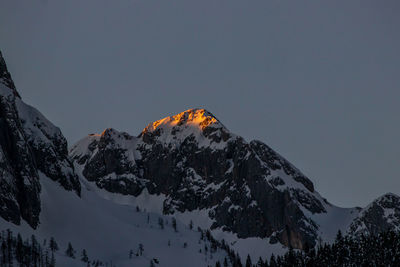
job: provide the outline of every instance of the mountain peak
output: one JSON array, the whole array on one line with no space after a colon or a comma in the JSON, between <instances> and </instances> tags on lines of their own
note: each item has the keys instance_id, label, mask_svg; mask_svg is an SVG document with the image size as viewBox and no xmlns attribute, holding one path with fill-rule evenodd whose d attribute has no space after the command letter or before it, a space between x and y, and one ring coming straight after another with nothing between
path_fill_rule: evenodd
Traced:
<instances>
[{"instance_id":1,"label":"mountain peak","mask_svg":"<svg viewBox=\"0 0 400 267\"><path fill-rule=\"evenodd\" d=\"M208 111L204 109L189 109L187 110L172 116L166 117L162 119L149 124L144 130L144 131L148 132L152 132L158 129L163 128L172 128L176 126L186 126L195 127L199 129L204 130L205 128L210 126L214 128L219 128L224 127L219 121L213 114Z\"/></svg>"},{"instance_id":2,"label":"mountain peak","mask_svg":"<svg viewBox=\"0 0 400 267\"><path fill-rule=\"evenodd\" d=\"M20 97L16 89L15 85L7 68L6 62L5 61L2 55L1 50L0 53L0 83L2 83L13 91L14 95Z\"/></svg>"},{"instance_id":3,"label":"mountain peak","mask_svg":"<svg viewBox=\"0 0 400 267\"><path fill-rule=\"evenodd\" d=\"M397 194L391 193L389 192L379 197L372 202L372 203L387 204L396 203L400 203L400 196L396 195Z\"/></svg>"},{"instance_id":4,"label":"mountain peak","mask_svg":"<svg viewBox=\"0 0 400 267\"><path fill-rule=\"evenodd\" d=\"M99 135L97 136L106 137L112 136L114 135L119 134L119 132L113 128L107 128Z\"/></svg>"},{"instance_id":5,"label":"mountain peak","mask_svg":"<svg viewBox=\"0 0 400 267\"><path fill-rule=\"evenodd\" d=\"M398 195L391 193L386 193L376 199L363 209L361 211L358 216L352 223L349 228L349 232L356 235L365 234L371 234L375 235L389 230L400 231L400 198Z\"/></svg>"},{"instance_id":6,"label":"mountain peak","mask_svg":"<svg viewBox=\"0 0 400 267\"><path fill-rule=\"evenodd\" d=\"M210 112L204 109L189 109L185 111L172 116L166 117L149 124L142 132L140 135L147 144L157 140L165 144L173 144L178 145L186 140L196 141L201 146L208 146L212 144L221 144L233 136L217 118Z\"/></svg>"}]
</instances>

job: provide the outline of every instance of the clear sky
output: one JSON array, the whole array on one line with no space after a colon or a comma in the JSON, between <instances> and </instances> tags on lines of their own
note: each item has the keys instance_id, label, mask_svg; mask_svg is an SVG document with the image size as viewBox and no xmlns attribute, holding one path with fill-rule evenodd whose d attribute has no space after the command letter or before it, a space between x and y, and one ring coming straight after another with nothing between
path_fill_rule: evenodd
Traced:
<instances>
[{"instance_id":1,"label":"clear sky","mask_svg":"<svg viewBox=\"0 0 400 267\"><path fill-rule=\"evenodd\" d=\"M207 108L232 131L250 140L258 139L268 144L292 162L314 181L317 190L332 203L342 206L363 206L385 192L400 193L400 0L376 1L281 1L203 0L199 1L105 0L1 0L0 5L0 46L19 91L25 101L37 108L54 123L60 127L71 145L84 136L111 127L136 135L151 121L195 107Z\"/></svg>"}]
</instances>

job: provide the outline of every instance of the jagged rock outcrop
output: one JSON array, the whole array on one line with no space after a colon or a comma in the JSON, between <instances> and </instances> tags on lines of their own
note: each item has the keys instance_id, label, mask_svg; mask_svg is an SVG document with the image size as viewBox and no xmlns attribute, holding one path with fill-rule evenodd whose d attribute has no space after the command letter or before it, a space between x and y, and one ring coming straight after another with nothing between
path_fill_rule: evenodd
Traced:
<instances>
[{"instance_id":1,"label":"jagged rock outcrop","mask_svg":"<svg viewBox=\"0 0 400 267\"><path fill-rule=\"evenodd\" d=\"M353 232L359 232L360 225L365 225L369 233L373 234L400 226L397 209L390 216L383 207L394 207L399 204L391 197L392 203L379 201L363 212L356 208L341 208L331 205L315 191L313 183L289 162L265 144L259 141L246 142L243 138L232 133L211 113L203 109L192 109L149 124L137 138L110 128L99 135L90 135L79 142L70 150L70 155L82 171L83 177L109 192L139 196L145 189L151 194L164 195L163 210L165 214L203 210L213 222L211 228L236 233L239 238L258 237L269 238L271 244L277 242L296 248L303 248L305 244L314 245L322 237L327 241L332 241L338 230Z\"/></svg>"},{"instance_id":2,"label":"jagged rock outcrop","mask_svg":"<svg viewBox=\"0 0 400 267\"><path fill-rule=\"evenodd\" d=\"M374 201L365 208L361 210L358 216L354 220L350 226L348 232L349 234L359 236L363 234L366 235L371 234L376 235L384 231L392 230L395 231L400 231L400 197L396 195L391 193L387 193Z\"/></svg>"},{"instance_id":3,"label":"jagged rock outcrop","mask_svg":"<svg viewBox=\"0 0 400 267\"><path fill-rule=\"evenodd\" d=\"M176 115L149 124L137 138L109 128L100 135L90 135L79 142L71 150L71 156L83 169L83 176L90 181L94 181L100 187L112 192L137 196L146 188L150 194L162 194L168 197L164 202L164 213L169 213L199 210L207 210L209 216L214 222L211 228L219 228L236 233L240 238L253 237L274 237L271 242L279 242L301 249L305 243L314 244L317 237L318 225L303 213L304 208L313 214L326 212L324 200L315 193L312 182L286 160L260 141L247 142L241 137L233 134L209 112L203 109L191 109Z\"/></svg>"},{"instance_id":4,"label":"jagged rock outcrop","mask_svg":"<svg viewBox=\"0 0 400 267\"><path fill-rule=\"evenodd\" d=\"M365 208L339 208L330 204L316 192L313 183L288 161L265 144L259 141L248 142L241 137L232 133L211 113L203 109L192 109L151 123L136 137L107 128L103 133L89 135L77 143L68 154L66 141L61 132L38 111L21 100L4 60L0 52L0 217L18 225L24 220L35 229L38 225L41 206L40 192L41 188L40 179L50 178L67 190L80 194L80 182L74 168L74 162L85 179L110 192L126 195L138 196L144 192L163 196L163 213L168 214L201 211L212 222L209 227L233 233L239 238L259 237L268 238L271 244L278 243L302 249L306 244L313 245L323 236L328 242L339 228L352 235L375 234L389 230L400 231L400 197L393 194L386 194Z\"/></svg>"},{"instance_id":5,"label":"jagged rock outcrop","mask_svg":"<svg viewBox=\"0 0 400 267\"><path fill-rule=\"evenodd\" d=\"M74 159L78 159L78 163L82 164L86 163L83 173L87 180L91 181L95 181L100 188L105 188L111 192L133 195L135 196L139 195L144 187L143 180L140 179L140 172L136 160L139 156L135 150L137 139L125 133L120 133L112 129L107 129L100 135L93 134L81 141L80 146L87 147L87 151L74 151L82 156Z\"/></svg>"},{"instance_id":6,"label":"jagged rock outcrop","mask_svg":"<svg viewBox=\"0 0 400 267\"><path fill-rule=\"evenodd\" d=\"M80 195L80 183L78 177L75 172L73 165L68 155L68 149L67 142L59 128L55 126L49 121L36 109L23 103L20 99L17 99L16 104L19 116L26 141L27 141L32 152L37 169L53 180L58 182L67 190L73 190Z\"/></svg>"},{"instance_id":7,"label":"jagged rock outcrop","mask_svg":"<svg viewBox=\"0 0 400 267\"><path fill-rule=\"evenodd\" d=\"M13 94L19 97L19 95L16 89L15 85L7 68L7 66L2 54L0 50L0 82L8 88L12 90Z\"/></svg>"},{"instance_id":8,"label":"jagged rock outcrop","mask_svg":"<svg viewBox=\"0 0 400 267\"><path fill-rule=\"evenodd\" d=\"M22 102L1 53L0 54L0 176L0 216L6 220L20 225L21 218L34 228L38 226L40 209L40 189L39 172L60 183L65 189L80 192L80 184L71 162L68 157L67 143L60 130L52 124L38 111Z\"/></svg>"}]
</instances>

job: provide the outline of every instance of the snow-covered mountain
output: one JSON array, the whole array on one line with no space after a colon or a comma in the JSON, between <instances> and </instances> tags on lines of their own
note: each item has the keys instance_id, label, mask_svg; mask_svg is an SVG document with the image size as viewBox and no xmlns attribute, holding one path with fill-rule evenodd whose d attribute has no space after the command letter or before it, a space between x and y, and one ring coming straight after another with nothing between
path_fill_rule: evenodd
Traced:
<instances>
[{"instance_id":1,"label":"snow-covered mountain","mask_svg":"<svg viewBox=\"0 0 400 267\"><path fill-rule=\"evenodd\" d=\"M400 230L400 197L388 194L374 201L364 209L336 207L319 195L311 181L287 160L261 141L248 142L243 138L230 132L213 114L203 109L193 109L150 123L137 137L108 128L102 134L91 134L74 145L68 154L67 143L60 130L50 122L38 111L21 100L0 52L0 231L9 228L28 237L33 233L42 239L56 238L64 249L69 241L79 250L86 249L90 257L119 266L148 266L151 261L161 266L212 266L238 253L243 260L249 254L254 260L285 252L288 246L301 249L307 244L312 246L320 242L332 242L338 230L352 235L373 234L390 229ZM67 258L60 250L56 255L59 266L82 266L81 262ZM137 252L140 243L144 250L141 255L130 257L130 250ZM177 231L171 224L176 219Z\"/></svg>"},{"instance_id":2,"label":"snow-covered mountain","mask_svg":"<svg viewBox=\"0 0 400 267\"><path fill-rule=\"evenodd\" d=\"M355 235L368 234L372 234L376 235L383 231L391 230L400 231L400 197L391 193L389 193L382 196L375 200L365 208L360 211L357 217L353 221L350 226L348 230L349 233Z\"/></svg>"},{"instance_id":3,"label":"snow-covered mountain","mask_svg":"<svg viewBox=\"0 0 400 267\"><path fill-rule=\"evenodd\" d=\"M276 249L271 245L279 243L301 249L305 244L314 245L320 240L329 242L333 240L338 230L352 234L354 226L361 215L361 208L339 208L329 203L315 191L313 183L295 167L268 146L259 141L246 142L243 138L232 133L211 113L203 109L192 109L151 123L136 137L107 128L101 135L88 135L71 148L70 155L82 171L82 177L95 183L98 187L117 194L139 196L144 191L164 197L162 213L194 219L202 222L204 227L212 229L222 237L224 232L232 234L240 241L258 238L267 241L265 246L272 250ZM398 222L384 227L381 222L375 221L373 233L393 228ZM388 219L382 214L373 210L374 215L383 220Z\"/></svg>"},{"instance_id":4,"label":"snow-covered mountain","mask_svg":"<svg viewBox=\"0 0 400 267\"><path fill-rule=\"evenodd\" d=\"M67 143L60 130L52 124L38 111L22 102L8 71L4 60L0 52L0 164L1 168L0 193L1 202L0 215L7 220L20 224L22 218L34 228L38 225L41 206L39 194L40 190L38 171L42 172L55 181L59 183L67 190L74 190L78 195L80 191L80 184L68 156Z\"/></svg>"},{"instance_id":5,"label":"snow-covered mountain","mask_svg":"<svg viewBox=\"0 0 400 267\"><path fill-rule=\"evenodd\" d=\"M81 251L85 248L91 260L99 260L113 266L150 266L151 262L160 266L214 266L217 261L223 262L226 257L229 258L227 246L217 242L196 224L192 227L177 220L175 230L172 216L163 215L159 212L160 198L142 192L140 197L124 197L101 190L89 182L80 178L68 155L67 143L60 130L51 123L37 110L23 102L16 90L1 53L0 55L0 231L11 229L15 234L20 232L25 239L34 234L41 244L52 237L59 243L60 250L55 253L57 266L87 266L79 260ZM69 241L77 252L77 260L66 257L64 252Z\"/></svg>"},{"instance_id":6,"label":"snow-covered mountain","mask_svg":"<svg viewBox=\"0 0 400 267\"><path fill-rule=\"evenodd\" d=\"M269 147L259 141L246 142L243 138L232 133L211 113L203 109L191 109L149 124L137 138L125 133L121 133L113 129L107 129L101 134L87 136L71 148L70 155L82 171L82 176L95 183L98 187L114 193L125 195L139 196L144 191L154 195L164 196L162 213L200 220L206 228L235 235L238 240L258 238L266 241L268 248L278 243L300 249L306 244L315 245L320 236L325 240L332 240L338 229L345 231L351 221L358 213L357 209L345 209L332 206L315 191L313 183L289 162Z\"/></svg>"}]
</instances>

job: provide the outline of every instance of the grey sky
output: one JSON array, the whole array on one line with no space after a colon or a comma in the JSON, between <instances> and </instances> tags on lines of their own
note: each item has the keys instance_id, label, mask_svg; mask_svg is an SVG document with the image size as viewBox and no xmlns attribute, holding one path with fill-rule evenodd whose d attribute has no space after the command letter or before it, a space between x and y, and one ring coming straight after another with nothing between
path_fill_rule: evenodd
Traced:
<instances>
[{"instance_id":1,"label":"grey sky","mask_svg":"<svg viewBox=\"0 0 400 267\"><path fill-rule=\"evenodd\" d=\"M292 162L313 180L318 191L332 203L342 206L364 205L380 195L389 191L400 194L400 144L400 4L399 0L387 1L205 1L63 0L0 0L0 46L19 91L26 102L36 107L62 129L70 145L85 135L111 127L137 135L149 122L194 107L204 107L213 113L232 131L249 139L259 139L271 146Z\"/></svg>"}]
</instances>

